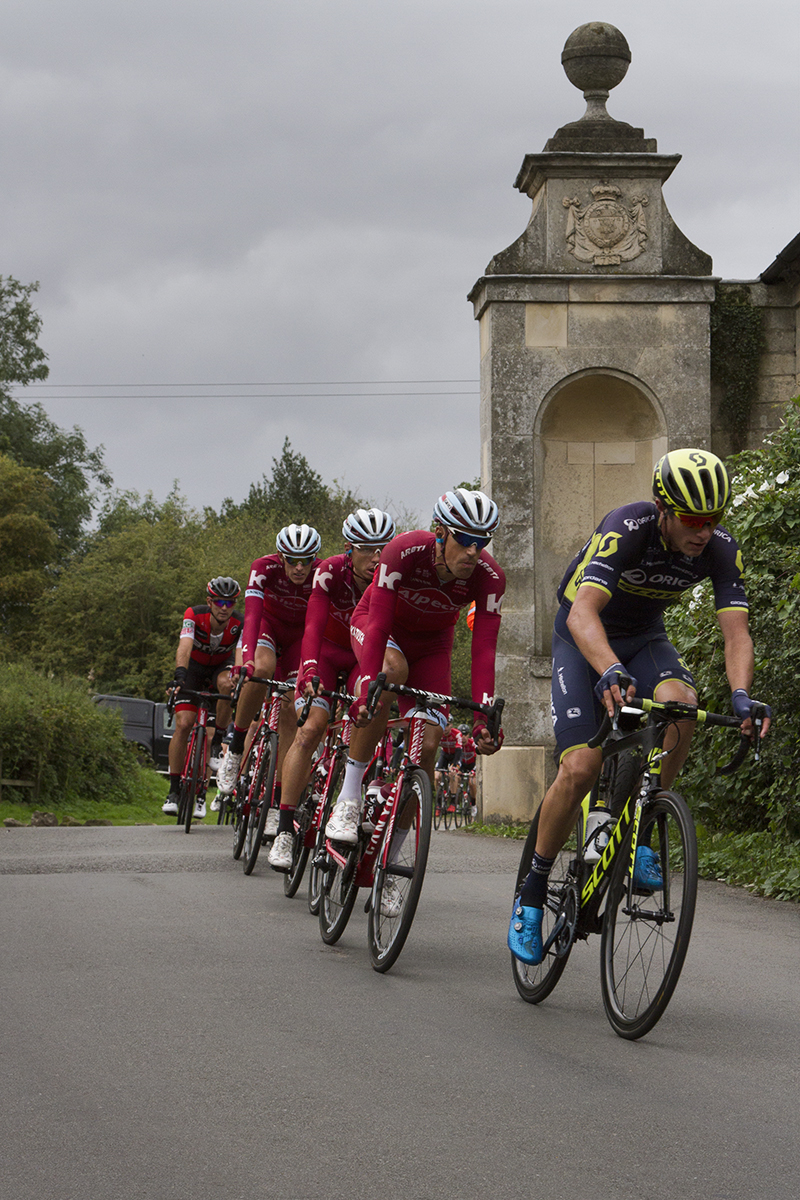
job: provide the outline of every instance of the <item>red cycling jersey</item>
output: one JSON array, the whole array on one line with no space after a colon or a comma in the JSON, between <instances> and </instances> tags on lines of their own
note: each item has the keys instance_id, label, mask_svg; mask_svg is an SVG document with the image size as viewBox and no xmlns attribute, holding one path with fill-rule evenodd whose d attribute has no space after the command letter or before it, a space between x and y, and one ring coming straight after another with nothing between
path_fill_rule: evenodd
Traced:
<instances>
[{"instance_id":1,"label":"red cycling jersey","mask_svg":"<svg viewBox=\"0 0 800 1200\"><path fill-rule=\"evenodd\" d=\"M436 540L433 532L417 531L398 536L384 548L374 579L363 595L353 615L354 636L363 643L359 654L363 699L369 683L380 672L389 635L402 646L405 636L417 637L438 632L452 646L453 632L460 610L475 600L476 608L472 642L472 696L476 702L489 703L493 700L496 645L500 623L502 598L505 590L505 573L485 549L481 551L470 579L441 582L435 566Z\"/></svg>"},{"instance_id":2,"label":"red cycling jersey","mask_svg":"<svg viewBox=\"0 0 800 1200\"><path fill-rule=\"evenodd\" d=\"M476 745L472 737L468 736L463 738L462 747L462 753L460 766L463 771L470 771L475 769L476 763Z\"/></svg>"},{"instance_id":3,"label":"red cycling jersey","mask_svg":"<svg viewBox=\"0 0 800 1200\"><path fill-rule=\"evenodd\" d=\"M288 578L280 555L276 553L257 559L252 563L249 580L245 595L244 629L242 639L243 663L254 661L257 641L263 620L268 622L272 619L280 625L286 640L299 640L302 636L307 605L311 593L313 576L311 572L303 584L295 585Z\"/></svg>"},{"instance_id":4,"label":"red cycling jersey","mask_svg":"<svg viewBox=\"0 0 800 1200\"><path fill-rule=\"evenodd\" d=\"M359 597L353 576L352 557L343 552L320 563L313 575L311 596L308 602L301 653L301 661L297 687L299 693L311 678L316 675L324 640L331 642L351 654L350 631L350 622Z\"/></svg>"},{"instance_id":5,"label":"red cycling jersey","mask_svg":"<svg viewBox=\"0 0 800 1200\"><path fill-rule=\"evenodd\" d=\"M462 736L459 730L452 728L445 730L442 737L439 745L439 749L446 754L451 754L462 748L463 740Z\"/></svg>"},{"instance_id":6,"label":"red cycling jersey","mask_svg":"<svg viewBox=\"0 0 800 1200\"><path fill-rule=\"evenodd\" d=\"M191 638L193 642L190 660L206 666L215 666L225 662L233 655L243 627L243 617L237 610L232 612L223 629L217 633L212 633L210 628L211 612L209 605L188 607L184 613L180 638Z\"/></svg>"}]
</instances>

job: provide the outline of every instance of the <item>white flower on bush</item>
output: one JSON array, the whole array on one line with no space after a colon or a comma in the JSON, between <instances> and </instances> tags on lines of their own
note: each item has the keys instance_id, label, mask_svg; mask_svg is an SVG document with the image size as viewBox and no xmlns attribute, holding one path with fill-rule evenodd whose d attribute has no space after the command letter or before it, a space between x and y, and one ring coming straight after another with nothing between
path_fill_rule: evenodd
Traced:
<instances>
[{"instance_id":1,"label":"white flower on bush","mask_svg":"<svg viewBox=\"0 0 800 1200\"><path fill-rule=\"evenodd\" d=\"M756 496L757 494L753 486L749 485L745 491L734 498L732 502L733 507L737 507L744 503L748 500ZM764 485L762 485L760 490L764 490Z\"/></svg>"},{"instance_id":2,"label":"white flower on bush","mask_svg":"<svg viewBox=\"0 0 800 1200\"><path fill-rule=\"evenodd\" d=\"M781 471L776 477L775 482L779 484L783 484L789 481L789 473L785 471Z\"/></svg>"}]
</instances>

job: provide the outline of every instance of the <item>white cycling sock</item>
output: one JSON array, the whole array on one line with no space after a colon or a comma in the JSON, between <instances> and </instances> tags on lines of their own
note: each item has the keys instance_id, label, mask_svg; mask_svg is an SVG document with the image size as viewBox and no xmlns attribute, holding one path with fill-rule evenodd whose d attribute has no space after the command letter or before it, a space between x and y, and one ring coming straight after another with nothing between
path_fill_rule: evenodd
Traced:
<instances>
[{"instance_id":1,"label":"white cycling sock","mask_svg":"<svg viewBox=\"0 0 800 1200\"><path fill-rule=\"evenodd\" d=\"M346 760L345 773L338 800L344 800L361 802L361 783L368 764L367 762L357 762L348 756Z\"/></svg>"}]
</instances>

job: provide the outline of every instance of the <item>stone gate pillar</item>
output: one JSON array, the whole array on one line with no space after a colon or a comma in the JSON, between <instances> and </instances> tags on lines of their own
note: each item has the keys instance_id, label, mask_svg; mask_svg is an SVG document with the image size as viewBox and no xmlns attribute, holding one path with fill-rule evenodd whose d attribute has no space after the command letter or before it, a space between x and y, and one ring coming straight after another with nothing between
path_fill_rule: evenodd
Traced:
<instances>
[{"instance_id":1,"label":"stone gate pillar","mask_svg":"<svg viewBox=\"0 0 800 1200\"><path fill-rule=\"evenodd\" d=\"M530 817L552 773L550 706L550 645L556 587L568 562L603 515L618 504L649 497L653 462L669 448L683 445L708 446L710 437L709 306L714 297L711 259L688 241L671 219L661 191L681 156L658 154L655 139L607 114L608 91L622 81L632 57L624 36L611 25L595 21L572 32L561 57L569 80L583 92L588 105L583 118L560 128L541 153L526 155L514 185L532 200L531 218L521 237L493 258L469 295L480 330L482 474L484 485L500 507L501 525L492 550L509 577L498 651L498 693L507 697L504 753L484 761L483 792L486 816Z\"/></svg>"}]
</instances>

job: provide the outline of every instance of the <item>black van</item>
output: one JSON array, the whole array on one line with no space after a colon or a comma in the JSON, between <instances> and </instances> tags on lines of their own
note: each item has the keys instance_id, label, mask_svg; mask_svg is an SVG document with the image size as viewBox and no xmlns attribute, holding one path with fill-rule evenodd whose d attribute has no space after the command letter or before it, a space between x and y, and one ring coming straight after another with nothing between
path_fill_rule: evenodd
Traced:
<instances>
[{"instance_id":1,"label":"black van","mask_svg":"<svg viewBox=\"0 0 800 1200\"><path fill-rule=\"evenodd\" d=\"M160 772L168 774L168 759L169 743L174 731L174 719L167 714L167 705L140 698L112 695L94 695L93 700L104 707L119 709L122 716L124 736L139 747L143 755L151 759Z\"/></svg>"}]
</instances>

